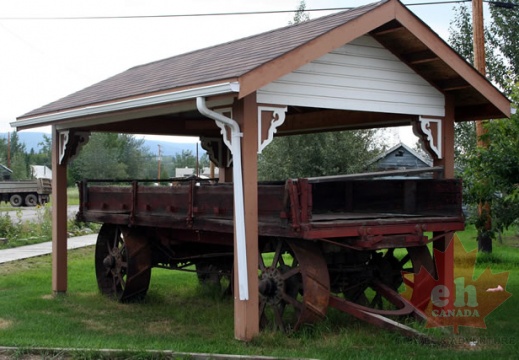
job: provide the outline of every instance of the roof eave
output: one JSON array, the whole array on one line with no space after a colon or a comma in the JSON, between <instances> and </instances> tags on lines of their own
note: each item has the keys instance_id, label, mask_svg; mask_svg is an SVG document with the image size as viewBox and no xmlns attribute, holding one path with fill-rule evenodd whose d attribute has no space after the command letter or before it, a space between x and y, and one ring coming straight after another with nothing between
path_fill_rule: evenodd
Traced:
<instances>
[{"instance_id":1,"label":"roof eave","mask_svg":"<svg viewBox=\"0 0 519 360\"><path fill-rule=\"evenodd\" d=\"M175 90L165 93L111 102L102 104L86 106L62 111L19 118L14 122L9 124L18 130L47 126L62 121L112 113L125 110L133 110L152 106L178 102L197 98L198 97L207 97L228 94L239 94L240 86L239 82L226 82L222 83L181 90Z\"/></svg>"},{"instance_id":2,"label":"roof eave","mask_svg":"<svg viewBox=\"0 0 519 360\"><path fill-rule=\"evenodd\" d=\"M466 81L484 97L488 100L491 106L496 110L495 115L502 115L508 118L511 116L511 111L510 100L484 76L468 63L445 42L416 16L404 6L395 6L395 19L403 26L410 31L423 43L443 61L452 68Z\"/></svg>"}]
</instances>

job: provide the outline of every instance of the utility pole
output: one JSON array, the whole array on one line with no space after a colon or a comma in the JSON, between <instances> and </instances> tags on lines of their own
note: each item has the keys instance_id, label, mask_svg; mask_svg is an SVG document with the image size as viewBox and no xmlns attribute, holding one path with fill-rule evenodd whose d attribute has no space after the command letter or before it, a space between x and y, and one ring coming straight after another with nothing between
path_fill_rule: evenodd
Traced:
<instances>
[{"instance_id":1,"label":"utility pole","mask_svg":"<svg viewBox=\"0 0 519 360\"><path fill-rule=\"evenodd\" d=\"M10 170L11 166L11 147L10 136L10 132L8 132L7 143L7 166Z\"/></svg>"},{"instance_id":2,"label":"utility pole","mask_svg":"<svg viewBox=\"0 0 519 360\"><path fill-rule=\"evenodd\" d=\"M158 180L160 180L161 176L161 146L160 144L156 145L158 146Z\"/></svg>"},{"instance_id":3,"label":"utility pole","mask_svg":"<svg viewBox=\"0 0 519 360\"><path fill-rule=\"evenodd\" d=\"M484 76L486 76L486 63L485 44L484 31L483 8L483 0L472 0L473 43L474 57L474 67ZM490 236L490 232L492 225L490 202L483 202L478 205L478 214L480 224L478 230L478 250L484 252L492 252L492 240ZM488 139L483 138L487 133L482 120L476 120L476 126L477 146L481 148L488 148Z\"/></svg>"},{"instance_id":4,"label":"utility pole","mask_svg":"<svg viewBox=\"0 0 519 360\"><path fill-rule=\"evenodd\" d=\"M483 0L472 0L472 11L473 33L474 67L484 76L486 76L486 62L485 47L484 30L483 7ZM476 124L476 130L478 145L480 147L486 147L488 144L484 141L480 139L486 132L483 126L483 121L477 119Z\"/></svg>"}]
</instances>

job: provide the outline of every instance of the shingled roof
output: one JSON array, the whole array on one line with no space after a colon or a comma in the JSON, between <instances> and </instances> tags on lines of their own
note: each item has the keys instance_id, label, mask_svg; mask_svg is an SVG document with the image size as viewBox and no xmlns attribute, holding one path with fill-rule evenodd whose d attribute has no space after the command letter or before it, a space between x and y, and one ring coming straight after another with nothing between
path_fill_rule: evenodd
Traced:
<instances>
[{"instance_id":1,"label":"shingled roof","mask_svg":"<svg viewBox=\"0 0 519 360\"><path fill-rule=\"evenodd\" d=\"M179 55L131 68L123 72L77 92L21 116L23 118L104 102L149 94L153 94L167 90L237 78L261 65L274 59L314 39L319 36L352 20L389 0L384 0L379 2L297 24L277 29L229 42Z\"/></svg>"}]
</instances>

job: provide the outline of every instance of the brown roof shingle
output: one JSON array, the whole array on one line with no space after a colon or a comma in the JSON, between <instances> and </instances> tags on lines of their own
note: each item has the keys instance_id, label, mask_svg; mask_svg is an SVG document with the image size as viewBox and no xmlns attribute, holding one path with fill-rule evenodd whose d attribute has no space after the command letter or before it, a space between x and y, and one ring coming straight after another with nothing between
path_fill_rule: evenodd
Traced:
<instances>
[{"instance_id":1,"label":"brown roof shingle","mask_svg":"<svg viewBox=\"0 0 519 360\"><path fill-rule=\"evenodd\" d=\"M114 76L23 115L19 119L106 102L154 93L177 88L235 78L241 76L263 64L273 60L290 51L366 13L388 1L383 0L378 2L323 17L244 38L134 67Z\"/></svg>"}]
</instances>

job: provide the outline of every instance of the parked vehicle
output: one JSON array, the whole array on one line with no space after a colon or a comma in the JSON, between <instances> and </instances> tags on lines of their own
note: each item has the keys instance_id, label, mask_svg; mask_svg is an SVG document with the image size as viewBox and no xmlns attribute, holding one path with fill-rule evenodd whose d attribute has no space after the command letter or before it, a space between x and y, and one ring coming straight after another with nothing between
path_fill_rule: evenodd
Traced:
<instances>
[{"instance_id":1,"label":"parked vehicle","mask_svg":"<svg viewBox=\"0 0 519 360\"><path fill-rule=\"evenodd\" d=\"M434 276L435 270L433 259L427 244L464 228L461 198L461 182L454 179L364 179L349 176L291 179L284 181L258 184L260 317L262 326L272 326L285 330L322 319L330 306L377 324L387 316L412 315L422 317L420 311L401 298L397 290L403 281L402 270L417 273L422 266ZM84 181L79 184L80 196L79 220L103 224L98 236L95 255L95 270L100 291L123 301L141 299L147 292L153 267L197 272L200 281L218 285L231 276L233 269L233 184L192 179L156 186L139 181ZM383 320L386 327L395 325Z\"/></svg>"},{"instance_id":2,"label":"parked vehicle","mask_svg":"<svg viewBox=\"0 0 519 360\"><path fill-rule=\"evenodd\" d=\"M50 195L52 191L51 179L39 178L41 179L25 180L6 180L0 181L0 201L9 202L13 207L42 205L46 203L50 200Z\"/></svg>"}]
</instances>

